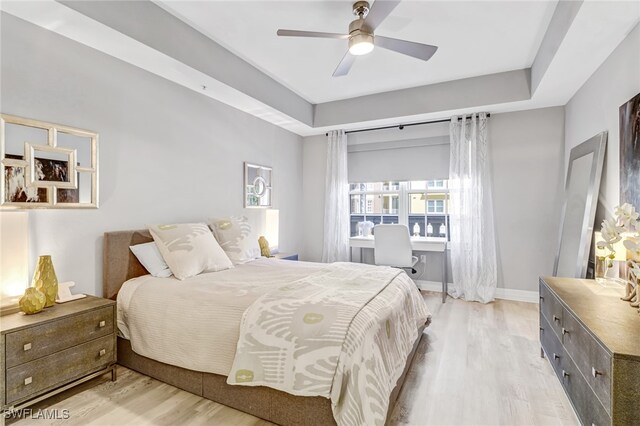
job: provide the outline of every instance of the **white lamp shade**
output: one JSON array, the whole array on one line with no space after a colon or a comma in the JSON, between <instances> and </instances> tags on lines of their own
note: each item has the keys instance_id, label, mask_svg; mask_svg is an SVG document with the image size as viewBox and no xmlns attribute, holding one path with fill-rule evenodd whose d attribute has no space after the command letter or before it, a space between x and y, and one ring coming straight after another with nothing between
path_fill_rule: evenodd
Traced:
<instances>
[{"instance_id":1,"label":"white lamp shade","mask_svg":"<svg viewBox=\"0 0 640 426\"><path fill-rule=\"evenodd\" d=\"M277 248L279 245L279 209L267 209L265 216L265 237L269 243L270 248Z\"/></svg>"},{"instance_id":2,"label":"white lamp shade","mask_svg":"<svg viewBox=\"0 0 640 426\"><path fill-rule=\"evenodd\" d=\"M612 245L615 252L615 257L611 260L622 261L627 261L627 250L623 243L625 234L621 234L623 235L623 239ZM610 253L608 249L605 248L601 249L598 247L598 243L603 240L601 232L594 232L594 245L595 255L598 257L608 257Z\"/></svg>"},{"instance_id":3,"label":"white lamp shade","mask_svg":"<svg viewBox=\"0 0 640 426\"><path fill-rule=\"evenodd\" d=\"M1 288L0 307L4 307L15 305L20 297L24 292L28 284L28 213L24 211L13 211L9 212L0 212L0 280Z\"/></svg>"}]
</instances>

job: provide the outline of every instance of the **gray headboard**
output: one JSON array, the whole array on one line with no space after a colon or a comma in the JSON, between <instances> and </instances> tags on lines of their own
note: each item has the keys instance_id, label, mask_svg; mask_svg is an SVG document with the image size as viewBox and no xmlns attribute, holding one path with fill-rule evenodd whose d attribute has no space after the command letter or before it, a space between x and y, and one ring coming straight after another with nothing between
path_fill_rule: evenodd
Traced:
<instances>
[{"instance_id":1,"label":"gray headboard","mask_svg":"<svg viewBox=\"0 0 640 426\"><path fill-rule=\"evenodd\" d=\"M123 283L128 280L136 277L148 274L147 270L144 268L130 250L129 246L145 243L154 241L147 229L143 230L108 232L104 234L103 269L103 297L115 300L120 289Z\"/></svg>"}]
</instances>

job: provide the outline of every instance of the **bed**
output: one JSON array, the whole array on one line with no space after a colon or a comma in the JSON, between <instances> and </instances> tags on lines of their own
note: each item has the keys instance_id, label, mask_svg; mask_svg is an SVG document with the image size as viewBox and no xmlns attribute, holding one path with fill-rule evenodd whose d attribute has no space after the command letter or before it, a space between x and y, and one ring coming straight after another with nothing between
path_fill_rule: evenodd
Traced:
<instances>
[{"instance_id":1,"label":"bed","mask_svg":"<svg viewBox=\"0 0 640 426\"><path fill-rule=\"evenodd\" d=\"M253 301L262 295L261 286L283 288L282 283L292 282L301 277L312 277L327 269L328 265L265 259L257 260L230 270L195 277L183 287L189 289L190 298L184 298L167 278L152 278L129 250L129 246L154 241L147 230L104 233L103 297L119 300L119 314L118 363L126 367L190 392L278 424L287 425L299 424L318 425L336 424L332 399L303 392L287 392L273 387L229 385L228 381L238 380L238 374L230 374L238 361L234 358L236 343L240 354L246 324L238 331L241 318L249 315L247 307L256 305ZM399 377L390 388L387 419L392 410L412 361L424 329L430 322L429 314L422 321L422 316L415 329L415 339L404 352L407 355L396 361L404 368L397 369ZM216 325L214 343L206 336L178 333L178 329L192 329L180 323L190 319L176 316L176 310L194 312L193 316ZM365 316L365 309L379 309L383 295L392 291L386 289L364 307L358 316ZM216 299L216 309L186 309L197 300L205 307L208 299ZM353 372L345 360L342 373L344 384ZM363 422L351 417L343 417L341 424ZM260 285L248 283L255 276L260 276ZM181 356L180 350L193 356ZM387 320L386 333L391 332ZM215 286L206 283L215 280ZM339 268L334 273L344 273Z\"/></svg>"}]
</instances>

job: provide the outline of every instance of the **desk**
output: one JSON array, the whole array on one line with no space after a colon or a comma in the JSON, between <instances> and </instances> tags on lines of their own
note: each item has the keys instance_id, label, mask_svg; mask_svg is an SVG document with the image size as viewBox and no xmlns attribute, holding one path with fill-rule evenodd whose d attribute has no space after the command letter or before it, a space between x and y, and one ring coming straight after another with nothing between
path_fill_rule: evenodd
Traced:
<instances>
[{"instance_id":1,"label":"desk","mask_svg":"<svg viewBox=\"0 0 640 426\"><path fill-rule=\"evenodd\" d=\"M447 277L447 257L446 252L447 242L445 238L429 237L411 237L411 244L413 252L414 251L438 252L442 253L443 266L442 287L442 301L445 302L448 288ZM359 236L357 237L351 237L349 241L350 249L350 257L352 254L352 248L360 248L360 258L362 261L362 248L369 248L374 249L375 245L375 241L373 236L365 237Z\"/></svg>"}]
</instances>

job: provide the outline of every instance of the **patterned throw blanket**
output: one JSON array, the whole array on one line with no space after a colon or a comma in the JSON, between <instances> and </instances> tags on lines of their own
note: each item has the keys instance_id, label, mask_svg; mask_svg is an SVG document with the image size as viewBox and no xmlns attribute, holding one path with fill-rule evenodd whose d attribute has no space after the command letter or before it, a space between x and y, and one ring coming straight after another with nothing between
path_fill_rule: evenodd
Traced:
<instances>
[{"instance_id":1,"label":"patterned throw blanket","mask_svg":"<svg viewBox=\"0 0 640 426\"><path fill-rule=\"evenodd\" d=\"M402 372L407 358L417 338L417 328L425 323L429 314L422 298L412 281L399 269L349 263L333 263L321 271L261 296L244 312L235 359L226 383L249 386L266 386L299 396L320 396L331 398L334 417L339 425L384 424L387 413L389 396Z\"/></svg>"}]
</instances>

